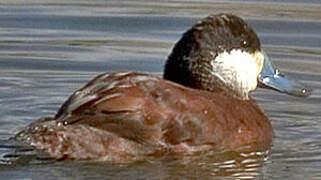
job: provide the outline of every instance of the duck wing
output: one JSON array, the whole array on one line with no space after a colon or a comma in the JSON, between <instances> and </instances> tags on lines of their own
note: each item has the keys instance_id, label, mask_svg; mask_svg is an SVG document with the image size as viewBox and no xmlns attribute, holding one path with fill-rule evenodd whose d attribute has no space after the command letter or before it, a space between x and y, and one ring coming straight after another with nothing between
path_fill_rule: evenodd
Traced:
<instances>
[{"instance_id":1,"label":"duck wing","mask_svg":"<svg viewBox=\"0 0 321 180\"><path fill-rule=\"evenodd\" d=\"M151 136L161 129L158 127L154 126L147 122L146 114L148 114L146 106L152 100L147 93L149 90L150 83L158 83L163 80L156 76L134 72L115 72L108 74L108 73L99 75L82 88L73 93L58 111L55 118L57 122L62 124L60 125L68 126L74 124L83 124L108 131L117 134L122 137L130 138L136 141L148 141L148 139L152 139Z\"/></svg>"}]
</instances>

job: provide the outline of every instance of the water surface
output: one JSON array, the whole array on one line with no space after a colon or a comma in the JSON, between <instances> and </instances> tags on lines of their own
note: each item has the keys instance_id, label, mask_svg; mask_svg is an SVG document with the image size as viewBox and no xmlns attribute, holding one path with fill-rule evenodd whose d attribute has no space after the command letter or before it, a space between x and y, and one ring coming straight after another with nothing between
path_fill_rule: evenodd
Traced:
<instances>
[{"instance_id":1,"label":"water surface","mask_svg":"<svg viewBox=\"0 0 321 180\"><path fill-rule=\"evenodd\" d=\"M119 179L230 179L244 178L269 179L321 179L321 123L320 119L321 85L321 2L314 0L309 1L299 0L288 3L282 0L276 1L219 1L215 2L203 0L183 1L130 1L48 0L44 1L36 0L23 1L13 0L0 0L0 155L2 156L12 151L10 138L21 129L34 120L46 116L53 116L59 107L73 91L79 88L97 74L117 70L130 70L161 74L165 60L173 45L180 37L182 33L199 19L213 13L227 12L236 14L248 20L257 32L267 53L282 70L312 87L314 91L310 98L304 99L293 97L267 90L260 89L252 94L273 124L275 135L273 145L268 155L257 153L212 152L189 157L163 157L125 165L101 163L64 161L58 162L47 160L43 161L37 160L31 155L17 161L9 162L3 157L0 162L0 177L4 179L40 179L45 176L51 179L77 179L96 178Z\"/></svg>"}]
</instances>

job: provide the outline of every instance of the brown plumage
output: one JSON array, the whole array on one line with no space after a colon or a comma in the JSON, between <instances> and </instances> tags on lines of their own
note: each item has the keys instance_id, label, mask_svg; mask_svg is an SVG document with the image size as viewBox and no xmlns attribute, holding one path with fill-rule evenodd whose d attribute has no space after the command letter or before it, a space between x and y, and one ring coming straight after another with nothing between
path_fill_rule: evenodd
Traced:
<instances>
[{"instance_id":1,"label":"brown plumage","mask_svg":"<svg viewBox=\"0 0 321 180\"><path fill-rule=\"evenodd\" d=\"M253 101L243 101L223 93L214 93L192 89L151 75L132 72L116 72L114 73L100 75L70 97L58 115L54 118L43 119L35 122L17 135L18 139L47 152L55 158L90 159L116 161L122 161L160 153L190 153L213 149L234 149L247 145L254 145L256 150L264 150L272 141L272 130L270 122ZM96 98L86 101L81 98L75 98L80 96L86 99L87 95L96 95ZM92 86L101 84L98 89L92 91ZM72 109L68 106L81 103Z\"/></svg>"}]
</instances>

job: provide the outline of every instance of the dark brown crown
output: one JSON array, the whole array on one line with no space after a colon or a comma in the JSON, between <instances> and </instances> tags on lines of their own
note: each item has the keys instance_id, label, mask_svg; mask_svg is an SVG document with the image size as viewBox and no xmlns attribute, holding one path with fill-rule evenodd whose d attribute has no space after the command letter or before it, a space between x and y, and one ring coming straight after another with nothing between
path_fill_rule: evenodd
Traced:
<instances>
[{"instance_id":1,"label":"dark brown crown","mask_svg":"<svg viewBox=\"0 0 321 180\"><path fill-rule=\"evenodd\" d=\"M231 14L220 14L209 16L196 23L193 27L183 34L182 38L176 43L166 63L164 73L164 79L172 81L189 87L211 91L228 89L220 79L212 75L213 74L210 62L214 60L220 53L229 52L235 49L245 51L251 53L261 49L259 38L252 28L241 18Z\"/></svg>"}]
</instances>

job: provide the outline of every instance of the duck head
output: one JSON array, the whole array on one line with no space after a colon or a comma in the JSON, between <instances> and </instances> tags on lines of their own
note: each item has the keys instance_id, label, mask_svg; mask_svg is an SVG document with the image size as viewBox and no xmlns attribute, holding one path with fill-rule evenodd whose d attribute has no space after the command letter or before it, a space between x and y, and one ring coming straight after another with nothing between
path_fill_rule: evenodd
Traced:
<instances>
[{"instance_id":1,"label":"duck head","mask_svg":"<svg viewBox=\"0 0 321 180\"><path fill-rule=\"evenodd\" d=\"M305 97L311 95L311 90L300 83L285 76L275 67L261 47L259 38L253 29L243 20L235 15L227 14L219 14L206 17L198 22L190 29L184 33L182 38L177 42L167 60L164 72L164 78L189 87L210 91L223 91L231 95L244 100L249 99L249 92L255 90L258 86L273 89L291 95Z\"/></svg>"}]
</instances>

